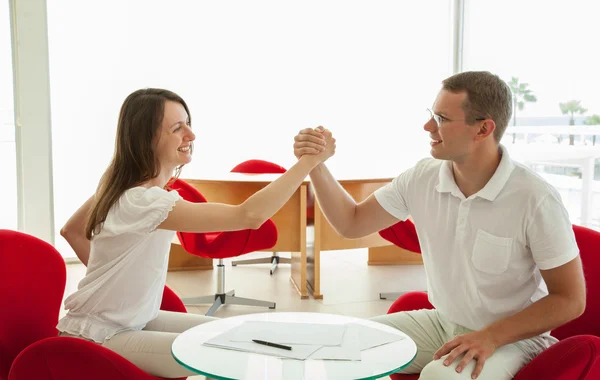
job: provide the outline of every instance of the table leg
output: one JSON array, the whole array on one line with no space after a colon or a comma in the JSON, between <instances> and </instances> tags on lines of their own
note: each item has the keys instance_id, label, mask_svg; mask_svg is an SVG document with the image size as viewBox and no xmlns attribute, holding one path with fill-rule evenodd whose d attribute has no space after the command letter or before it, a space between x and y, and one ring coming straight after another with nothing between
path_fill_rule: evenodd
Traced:
<instances>
[{"instance_id":1,"label":"table leg","mask_svg":"<svg viewBox=\"0 0 600 380\"><path fill-rule=\"evenodd\" d=\"M307 267L308 271L307 284L310 291L315 299L324 299L320 289L320 258L322 238L321 234L322 230L322 225L324 221L324 217L317 201L314 205L314 224L307 229L311 235L308 241L314 243L307 248Z\"/></svg>"},{"instance_id":2,"label":"table leg","mask_svg":"<svg viewBox=\"0 0 600 380\"><path fill-rule=\"evenodd\" d=\"M300 188L300 199L299 203L300 211L300 226L299 230L300 238L300 243L299 252L291 252L291 275L290 280L300 294L301 299L308 299L309 297L307 286L307 239L306 232L307 218L306 214L307 204L307 185L302 185Z\"/></svg>"}]
</instances>

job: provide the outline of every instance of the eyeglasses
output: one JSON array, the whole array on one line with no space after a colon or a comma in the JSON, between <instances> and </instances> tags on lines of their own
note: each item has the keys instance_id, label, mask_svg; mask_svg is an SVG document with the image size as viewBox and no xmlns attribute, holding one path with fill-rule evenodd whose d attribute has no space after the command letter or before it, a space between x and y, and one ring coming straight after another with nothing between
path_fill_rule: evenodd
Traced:
<instances>
[{"instance_id":1,"label":"eyeglasses","mask_svg":"<svg viewBox=\"0 0 600 380\"><path fill-rule=\"evenodd\" d=\"M443 122L465 121L469 119L452 120L440 115L435 114L432 110L426 108L428 117L427 119L428 121L432 119L436 122L438 128L442 126ZM486 120L485 118L475 118L475 121L481 121Z\"/></svg>"}]
</instances>

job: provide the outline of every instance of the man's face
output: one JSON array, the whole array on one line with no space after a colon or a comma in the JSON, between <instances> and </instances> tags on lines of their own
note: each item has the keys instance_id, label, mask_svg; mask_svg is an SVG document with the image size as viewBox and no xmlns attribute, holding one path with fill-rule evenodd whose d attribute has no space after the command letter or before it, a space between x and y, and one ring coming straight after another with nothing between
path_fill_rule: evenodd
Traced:
<instances>
[{"instance_id":1,"label":"man's face","mask_svg":"<svg viewBox=\"0 0 600 380\"><path fill-rule=\"evenodd\" d=\"M479 128L477 124L469 125L468 126L462 106L467 96L466 92L456 93L441 89L434 103L432 110L435 116L426 122L424 126L424 130L429 132L431 140L431 154L435 159L450 160L459 163L463 162L470 153L474 150L475 144L475 137ZM439 127L436 118L440 123Z\"/></svg>"}]
</instances>

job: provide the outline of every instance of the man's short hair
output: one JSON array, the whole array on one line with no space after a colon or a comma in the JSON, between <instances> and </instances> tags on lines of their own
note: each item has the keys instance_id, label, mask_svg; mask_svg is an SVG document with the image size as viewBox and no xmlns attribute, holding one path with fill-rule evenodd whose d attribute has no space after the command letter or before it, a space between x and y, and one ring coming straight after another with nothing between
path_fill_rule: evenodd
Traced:
<instances>
[{"instance_id":1,"label":"man's short hair","mask_svg":"<svg viewBox=\"0 0 600 380\"><path fill-rule=\"evenodd\" d=\"M512 93L509 86L501 79L498 76L486 71L469 71L456 74L442 81L443 89L455 93L466 92L467 96L463 104L463 108L467 122L470 124L474 123L478 118L488 118L494 120L496 127L494 133L494 137L497 143L499 143L507 127L513 111L513 102Z\"/></svg>"}]
</instances>

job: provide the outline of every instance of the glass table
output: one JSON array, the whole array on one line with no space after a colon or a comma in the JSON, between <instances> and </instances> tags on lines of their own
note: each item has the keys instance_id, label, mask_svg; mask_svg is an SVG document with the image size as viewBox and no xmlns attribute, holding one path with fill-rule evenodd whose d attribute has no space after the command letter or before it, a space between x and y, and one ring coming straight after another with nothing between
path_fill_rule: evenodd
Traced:
<instances>
[{"instance_id":1,"label":"glass table","mask_svg":"<svg viewBox=\"0 0 600 380\"><path fill-rule=\"evenodd\" d=\"M172 354L176 361L190 370L213 379L267 379L271 380L330 379L377 379L396 372L406 367L415 357L417 349L413 340L400 331L389 326L363 319L339 315L320 313L288 312L274 312L270 313L252 314L231 317L209 322L189 329L176 338L172 346ZM298 360L202 345L204 342L239 325L245 321L261 321L334 324L356 323L394 334L401 335L404 339L361 351L361 361L331 360Z\"/></svg>"}]
</instances>

